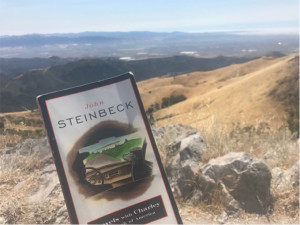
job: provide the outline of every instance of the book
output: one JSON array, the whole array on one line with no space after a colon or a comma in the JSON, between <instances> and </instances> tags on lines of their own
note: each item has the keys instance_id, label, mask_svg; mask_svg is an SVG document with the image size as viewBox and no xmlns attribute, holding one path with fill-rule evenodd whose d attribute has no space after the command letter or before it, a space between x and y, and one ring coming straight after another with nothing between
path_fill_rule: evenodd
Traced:
<instances>
[{"instance_id":1,"label":"book","mask_svg":"<svg viewBox=\"0 0 300 225\"><path fill-rule=\"evenodd\" d=\"M148 223L171 224L178 224L182 223L176 204L160 159L159 153L149 125L133 74L131 72L109 79L46 94L37 97L37 102L43 119L68 211L72 223L89 224L144 224Z\"/></svg>"}]
</instances>

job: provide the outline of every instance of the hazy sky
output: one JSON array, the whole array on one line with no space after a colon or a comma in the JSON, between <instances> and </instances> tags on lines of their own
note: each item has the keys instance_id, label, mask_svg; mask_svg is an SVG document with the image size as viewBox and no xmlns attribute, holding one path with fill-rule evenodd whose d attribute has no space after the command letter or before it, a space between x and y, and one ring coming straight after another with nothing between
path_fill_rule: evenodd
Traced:
<instances>
[{"instance_id":1,"label":"hazy sky","mask_svg":"<svg viewBox=\"0 0 300 225\"><path fill-rule=\"evenodd\" d=\"M192 32L225 31L288 32L299 32L299 0L0 0L0 35L16 35L32 33L61 33L91 31L149 31L170 32L175 31Z\"/></svg>"}]
</instances>

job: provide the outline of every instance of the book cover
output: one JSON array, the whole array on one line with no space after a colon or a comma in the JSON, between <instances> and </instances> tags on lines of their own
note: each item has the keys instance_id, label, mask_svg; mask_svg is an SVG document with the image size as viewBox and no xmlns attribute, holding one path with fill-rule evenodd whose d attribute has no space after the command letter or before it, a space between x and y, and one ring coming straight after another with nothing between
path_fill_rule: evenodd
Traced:
<instances>
[{"instance_id":1,"label":"book cover","mask_svg":"<svg viewBox=\"0 0 300 225\"><path fill-rule=\"evenodd\" d=\"M39 96L36 99L43 118L65 199L72 223L89 224L144 224L148 223L169 224L182 224L181 219L158 153L157 149L142 103L133 74L129 73L113 78Z\"/></svg>"}]
</instances>

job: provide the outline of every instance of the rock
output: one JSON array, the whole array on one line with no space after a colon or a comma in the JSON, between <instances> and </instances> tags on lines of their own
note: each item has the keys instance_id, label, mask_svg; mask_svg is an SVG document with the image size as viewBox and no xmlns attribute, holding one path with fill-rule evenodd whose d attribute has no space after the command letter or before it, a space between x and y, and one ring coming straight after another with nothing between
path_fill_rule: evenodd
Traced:
<instances>
[{"instance_id":1,"label":"rock","mask_svg":"<svg viewBox=\"0 0 300 225\"><path fill-rule=\"evenodd\" d=\"M244 210L250 213L258 213L262 214L266 213L271 205L271 196L270 191L271 177L271 173L267 165L260 159L253 158L251 154L247 152L231 152L224 156L211 160L201 168L203 174L208 176L216 182L222 182L225 186L229 193L240 205Z\"/></svg>"},{"instance_id":2,"label":"rock","mask_svg":"<svg viewBox=\"0 0 300 225\"><path fill-rule=\"evenodd\" d=\"M16 148L14 147L5 147L1 152L0 150L0 155L7 154L12 154L16 153Z\"/></svg>"},{"instance_id":3,"label":"rock","mask_svg":"<svg viewBox=\"0 0 300 225\"><path fill-rule=\"evenodd\" d=\"M176 140L167 145L168 152L170 156L173 156L179 153L180 153L180 155L181 161L190 160L197 161L198 163L201 159L201 155L205 152L206 152L206 145L202 136L200 132L196 129L192 129L188 131L187 131L182 135L175 139Z\"/></svg>"},{"instance_id":4,"label":"rock","mask_svg":"<svg viewBox=\"0 0 300 225\"><path fill-rule=\"evenodd\" d=\"M218 221L220 224L224 224L228 219L228 216L226 212L225 211L221 211L223 212L221 213L219 218Z\"/></svg>"},{"instance_id":5,"label":"rock","mask_svg":"<svg viewBox=\"0 0 300 225\"><path fill-rule=\"evenodd\" d=\"M172 141L173 141L180 136L181 136L187 132L194 129L191 126L182 124L177 124L175 125L170 125L163 127L159 127L152 129L152 132L155 138L157 143L160 144L161 142L165 143L165 142L169 143Z\"/></svg>"},{"instance_id":6,"label":"rock","mask_svg":"<svg viewBox=\"0 0 300 225\"><path fill-rule=\"evenodd\" d=\"M172 137L176 137L169 143L162 147L166 149L165 156L168 160L165 160L164 164L169 181L172 189L175 194L180 196L184 198L187 202L191 203L197 201L202 197L202 193L195 187L196 181L197 176L195 174L201 169L199 164L202 158L202 156L206 151L206 145L203 138L201 134L198 130L193 128L189 126L179 125L166 126L168 127L158 128L154 133L155 137L159 140L167 135L171 135ZM163 132L169 132L172 134L165 133ZM160 142L158 145L162 145Z\"/></svg>"},{"instance_id":7,"label":"rock","mask_svg":"<svg viewBox=\"0 0 300 225\"><path fill-rule=\"evenodd\" d=\"M10 211L14 219L14 223L35 223L39 224L43 223L58 224L66 224L70 223L68 214L54 163L51 151L46 138L40 139L28 139L12 148L7 148L2 151L1 157L2 163L5 167L4 169L12 171L17 170L20 163L26 171L32 176L24 176L20 178L18 183L14 185L7 183L1 184L0 189L4 189L9 190L13 193L20 193L20 196L17 194L18 201L15 202L19 204L12 203ZM2 215L0 211L0 223L9 223L10 219L7 215ZM27 164L22 164L32 162L37 164L32 166ZM19 210L24 208L26 209L26 214ZM11 202L9 197L3 200Z\"/></svg>"},{"instance_id":8,"label":"rock","mask_svg":"<svg viewBox=\"0 0 300 225\"><path fill-rule=\"evenodd\" d=\"M5 224L6 222L5 218L4 217L0 215L0 224Z\"/></svg>"},{"instance_id":9,"label":"rock","mask_svg":"<svg viewBox=\"0 0 300 225\"><path fill-rule=\"evenodd\" d=\"M26 180L24 180L15 185L13 189L16 190L20 190L25 186L26 182Z\"/></svg>"},{"instance_id":10,"label":"rock","mask_svg":"<svg viewBox=\"0 0 300 225\"><path fill-rule=\"evenodd\" d=\"M55 224L65 224L69 223L69 217L68 212L66 206L67 205L63 205L58 211L56 214L56 217L54 225Z\"/></svg>"},{"instance_id":11,"label":"rock","mask_svg":"<svg viewBox=\"0 0 300 225\"><path fill-rule=\"evenodd\" d=\"M288 172L289 175L291 179L291 183L292 187L297 188L299 188L299 160Z\"/></svg>"},{"instance_id":12,"label":"rock","mask_svg":"<svg viewBox=\"0 0 300 225\"><path fill-rule=\"evenodd\" d=\"M43 170L39 179L39 187L35 190L32 191L32 195L28 199L30 203L39 202L43 201L59 186L60 186L58 177L56 171L52 172L45 172Z\"/></svg>"},{"instance_id":13,"label":"rock","mask_svg":"<svg viewBox=\"0 0 300 225\"><path fill-rule=\"evenodd\" d=\"M272 175L272 183L271 181L272 188L283 191L289 189L290 187L290 180L286 174L287 172L284 170L278 167L276 167L271 170Z\"/></svg>"},{"instance_id":14,"label":"rock","mask_svg":"<svg viewBox=\"0 0 300 225\"><path fill-rule=\"evenodd\" d=\"M167 145L174 141L175 140L179 137L189 132L195 128L190 127L192 126L180 124L175 124L177 125L170 125L163 127L159 127L152 129L153 135L155 139L157 147L158 147L162 161L165 165L169 162L169 158L168 158L170 153L167 148Z\"/></svg>"},{"instance_id":15,"label":"rock","mask_svg":"<svg viewBox=\"0 0 300 225\"><path fill-rule=\"evenodd\" d=\"M37 139L37 140L29 138L30 139L27 139L23 142L18 144L15 148L16 152L20 154L21 155L32 155L33 151L34 150L32 150L34 146L36 146L40 139Z\"/></svg>"},{"instance_id":16,"label":"rock","mask_svg":"<svg viewBox=\"0 0 300 225\"><path fill-rule=\"evenodd\" d=\"M271 184L273 188L278 190L281 191L288 191L292 189L293 188L298 188L299 186L299 160L297 163L288 170L284 170L278 167L273 168L272 171L272 182Z\"/></svg>"},{"instance_id":17,"label":"rock","mask_svg":"<svg viewBox=\"0 0 300 225\"><path fill-rule=\"evenodd\" d=\"M36 140L35 144L32 148L32 154L39 159L45 161L43 162L48 163L46 164L52 163L52 155L49 144L48 145L48 140L45 138L43 139Z\"/></svg>"},{"instance_id":18,"label":"rock","mask_svg":"<svg viewBox=\"0 0 300 225\"><path fill-rule=\"evenodd\" d=\"M195 185L197 182L195 179L196 177L190 166L186 166L182 168L181 167L180 171L177 171L178 178L177 181L173 182L175 181L173 179L172 185L174 189L178 192L183 199L188 200L193 202L196 200L200 200L202 196L202 193L198 193L198 190Z\"/></svg>"},{"instance_id":19,"label":"rock","mask_svg":"<svg viewBox=\"0 0 300 225\"><path fill-rule=\"evenodd\" d=\"M32 156L43 161L45 164L49 164L53 162L51 150L46 137L45 138L39 139L28 139L12 148L8 148L3 151L6 154L19 154L23 156Z\"/></svg>"},{"instance_id":20,"label":"rock","mask_svg":"<svg viewBox=\"0 0 300 225\"><path fill-rule=\"evenodd\" d=\"M239 202L233 198L233 197L229 192L224 184L225 183L220 182L218 183L214 183L216 189L216 186L219 193L221 196L223 203L227 210L227 213L228 215L236 213L237 211L241 209L241 206ZM212 195L211 190L213 189L208 189L210 190L207 190L204 197L206 198L210 198L210 195ZM203 176L205 176L204 174Z\"/></svg>"},{"instance_id":21,"label":"rock","mask_svg":"<svg viewBox=\"0 0 300 225\"><path fill-rule=\"evenodd\" d=\"M54 164L51 164L47 166L42 170L41 175L43 175L47 173L51 173L56 172L56 168Z\"/></svg>"}]
</instances>

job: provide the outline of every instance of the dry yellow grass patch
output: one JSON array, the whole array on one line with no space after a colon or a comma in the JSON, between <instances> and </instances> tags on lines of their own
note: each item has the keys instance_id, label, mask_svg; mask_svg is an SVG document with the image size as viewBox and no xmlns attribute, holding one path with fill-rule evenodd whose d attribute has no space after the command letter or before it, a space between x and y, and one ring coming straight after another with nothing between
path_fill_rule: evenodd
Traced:
<instances>
[{"instance_id":1,"label":"dry yellow grass patch","mask_svg":"<svg viewBox=\"0 0 300 225\"><path fill-rule=\"evenodd\" d=\"M0 113L0 149L7 147L13 146L23 141L28 138L36 138L45 136L44 128L40 113L36 110L33 111L14 112L8 113Z\"/></svg>"},{"instance_id":2,"label":"dry yellow grass patch","mask_svg":"<svg viewBox=\"0 0 300 225\"><path fill-rule=\"evenodd\" d=\"M260 120L266 122L276 129L286 123L287 118L287 114L283 106L274 100L269 94L276 86L281 79L291 75L291 67L296 66L290 60L297 56L293 55L282 58L262 58L243 64L235 65L207 72L196 72L175 77L161 78L156 78L141 82L138 84L146 110L152 104L156 103L161 104L162 97L168 97L172 95L178 95L182 94L187 97L187 100L158 111L154 114L156 119L164 118L171 114L173 116L165 120L160 120L159 125L163 126L168 124L183 123L189 124L198 128L203 127L216 117L220 124L228 126L238 122L246 126L258 124Z\"/></svg>"}]
</instances>

